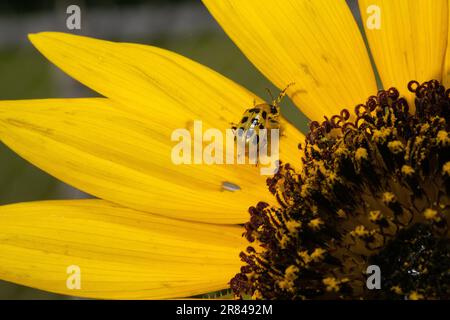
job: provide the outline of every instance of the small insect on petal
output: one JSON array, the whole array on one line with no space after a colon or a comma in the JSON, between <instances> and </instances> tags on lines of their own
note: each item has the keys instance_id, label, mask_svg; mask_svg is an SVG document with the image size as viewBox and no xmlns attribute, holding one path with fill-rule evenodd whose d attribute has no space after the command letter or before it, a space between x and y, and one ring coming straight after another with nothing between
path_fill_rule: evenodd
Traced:
<instances>
[{"instance_id":1,"label":"small insect on petal","mask_svg":"<svg viewBox=\"0 0 450 320\"><path fill-rule=\"evenodd\" d=\"M229 191L233 192L238 191L241 189L239 186L233 183L229 182L222 182L222 190Z\"/></svg>"}]
</instances>

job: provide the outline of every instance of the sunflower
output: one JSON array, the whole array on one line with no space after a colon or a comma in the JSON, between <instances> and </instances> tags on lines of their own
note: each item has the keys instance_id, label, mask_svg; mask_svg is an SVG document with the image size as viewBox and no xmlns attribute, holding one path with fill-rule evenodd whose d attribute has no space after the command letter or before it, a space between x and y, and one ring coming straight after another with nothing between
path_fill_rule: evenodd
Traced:
<instances>
[{"instance_id":1,"label":"sunflower","mask_svg":"<svg viewBox=\"0 0 450 320\"><path fill-rule=\"evenodd\" d=\"M225 130L259 97L211 70L177 54L150 46L105 41L61 33L45 32L28 36L35 47L55 65L102 96L97 98L0 101L0 139L22 157L61 180L92 195L98 199L20 203L0 207L0 279L49 291L94 298L172 298L193 296L230 287L236 296L263 299L331 298L336 299L369 298L450 298L450 244L448 217L450 183L449 90L445 90L450 72L448 54L448 0L360 0L359 4L363 23L372 18L372 8L378 10L379 27L364 23L367 42L384 89L378 91L375 73L361 32L344 0L245 0L203 0L204 4L239 48L263 74L281 89L294 82L286 91L295 104L311 120L310 130L305 136L285 119L281 120L280 169L272 178L263 177L254 165L175 165L171 160L171 132L178 128L192 129L193 120L203 120L203 126ZM365 272L373 264L381 269L382 290L368 290ZM71 265L80 269L80 287L73 289L67 283Z\"/></svg>"}]
</instances>

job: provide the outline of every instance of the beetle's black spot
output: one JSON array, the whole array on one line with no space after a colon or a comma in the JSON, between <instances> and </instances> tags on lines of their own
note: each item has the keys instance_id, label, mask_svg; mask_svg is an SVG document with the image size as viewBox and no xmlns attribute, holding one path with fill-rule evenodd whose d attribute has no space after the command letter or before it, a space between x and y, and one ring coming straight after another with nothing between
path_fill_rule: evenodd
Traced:
<instances>
[{"instance_id":1,"label":"beetle's black spot","mask_svg":"<svg viewBox=\"0 0 450 320\"><path fill-rule=\"evenodd\" d=\"M265 120L267 117L267 113L268 112L264 111L262 113L262 118Z\"/></svg>"},{"instance_id":2,"label":"beetle's black spot","mask_svg":"<svg viewBox=\"0 0 450 320\"><path fill-rule=\"evenodd\" d=\"M264 129L264 125L262 124L260 124L259 127L259 129Z\"/></svg>"},{"instance_id":3,"label":"beetle's black spot","mask_svg":"<svg viewBox=\"0 0 450 320\"><path fill-rule=\"evenodd\" d=\"M247 110L252 113L259 113L260 111L260 109L258 108L254 108Z\"/></svg>"},{"instance_id":4,"label":"beetle's black spot","mask_svg":"<svg viewBox=\"0 0 450 320\"><path fill-rule=\"evenodd\" d=\"M247 116L246 116L242 118L241 123L243 123L247 122L248 118Z\"/></svg>"}]
</instances>

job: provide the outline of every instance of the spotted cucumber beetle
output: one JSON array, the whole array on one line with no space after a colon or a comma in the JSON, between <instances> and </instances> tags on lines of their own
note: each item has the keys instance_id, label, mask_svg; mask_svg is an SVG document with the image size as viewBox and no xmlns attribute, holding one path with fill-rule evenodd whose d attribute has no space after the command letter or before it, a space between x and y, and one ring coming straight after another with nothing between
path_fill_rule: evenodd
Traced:
<instances>
[{"instance_id":1,"label":"spotted cucumber beetle","mask_svg":"<svg viewBox=\"0 0 450 320\"><path fill-rule=\"evenodd\" d=\"M232 128L234 132L237 132L236 139L240 139L247 145L251 143L257 145L261 143L267 144L267 139L260 141L259 129L277 129L281 130L279 118L280 116L280 107L279 105L286 94L287 89L295 83L290 83L286 88L281 91L278 97L274 99L270 91L268 90L272 100L272 104L266 103L256 104L255 100L252 108L246 110L238 124L232 123Z\"/></svg>"}]
</instances>

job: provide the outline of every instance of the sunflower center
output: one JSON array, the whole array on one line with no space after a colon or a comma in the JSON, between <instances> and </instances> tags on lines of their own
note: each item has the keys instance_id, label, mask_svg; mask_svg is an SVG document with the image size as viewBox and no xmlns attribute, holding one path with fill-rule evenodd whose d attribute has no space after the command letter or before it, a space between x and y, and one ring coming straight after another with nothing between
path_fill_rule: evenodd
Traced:
<instances>
[{"instance_id":1,"label":"sunflower center","mask_svg":"<svg viewBox=\"0 0 450 320\"><path fill-rule=\"evenodd\" d=\"M382 283L391 290L386 291L380 290L372 290L370 293L370 298L387 299L397 298L404 293L407 300L412 295L418 295L424 297L443 298L448 299L450 290L450 238L440 237L436 236L429 224L419 223L399 232L395 239L391 240L379 253L369 258L369 263L379 266L384 272L382 275Z\"/></svg>"},{"instance_id":2,"label":"sunflower center","mask_svg":"<svg viewBox=\"0 0 450 320\"><path fill-rule=\"evenodd\" d=\"M415 113L395 88L379 92L364 104L356 106L353 115L347 109L321 123L313 122L305 144L298 146L303 150L302 169L298 171L288 164L282 165L278 173L268 181L269 190L276 196L280 207L271 207L264 202L250 208L250 220L245 226L245 235L251 245L240 255L245 265L230 282L231 287L238 296L251 296L257 299L301 299L322 298L341 299L364 298L450 298L450 232L449 228L450 156L449 118L450 114L450 90L446 90L437 80L421 83L410 81L408 89L415 94ZM366 269L375 264L381 272L381 289L368 289Z\"/></svg>"}]
</instances>

